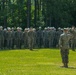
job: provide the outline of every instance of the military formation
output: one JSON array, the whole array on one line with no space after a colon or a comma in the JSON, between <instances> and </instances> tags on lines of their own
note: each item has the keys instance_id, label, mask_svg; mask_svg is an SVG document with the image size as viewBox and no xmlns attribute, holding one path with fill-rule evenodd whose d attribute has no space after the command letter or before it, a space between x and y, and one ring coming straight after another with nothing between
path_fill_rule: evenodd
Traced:
<instances>
[{"instance_id":1,"label":"military formation","mask_svg":"<svg viewBox=\"0 0 76 75\"><path fill-rule=\"evenodd\" d=\"M28 49L33 50L35 48L54 48L58 47L59 39L60 35L63 33L63 29L59 27L57 30L55 27L46 27L43 29L40 27L36 29L32 27L28 28L25 28L24 31L21 27L13 28L14 27L10 28L11 27L3 28L1 25L0 28L0 50L5 49ZM72 35L73 33L73 31L69 31L71 32Z\"/></svg>"}]
</instances>

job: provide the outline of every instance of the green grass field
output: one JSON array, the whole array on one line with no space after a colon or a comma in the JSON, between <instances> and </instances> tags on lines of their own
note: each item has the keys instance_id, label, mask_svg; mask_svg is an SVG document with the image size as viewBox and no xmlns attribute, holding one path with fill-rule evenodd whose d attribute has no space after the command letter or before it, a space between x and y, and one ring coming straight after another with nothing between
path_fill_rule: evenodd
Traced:
<instances>
[{"instance_id":1,"label":"green grass field","mask_svg":"<svg viewBox=\"0 0 76 75\"><path fill-rule=\"evenodd\" d=\"M23 49L25 50L6 50L0 51L0 75L76 75L76 52L70 50L69 59L69 68L63 68L59 66L62 66L61 58L60 53L61 52L57 49L34 49L34 51L31 51L27 49Z\"/></svg>"}]
</instances>

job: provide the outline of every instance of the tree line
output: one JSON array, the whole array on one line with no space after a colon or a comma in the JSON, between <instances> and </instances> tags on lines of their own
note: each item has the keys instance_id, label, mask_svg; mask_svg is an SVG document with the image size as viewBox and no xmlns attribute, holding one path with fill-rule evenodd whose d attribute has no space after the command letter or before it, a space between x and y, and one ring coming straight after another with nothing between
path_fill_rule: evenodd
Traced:
<instances>
[{"instance_id":1,"label":"tree line","mask_svg":"<svg viewBox=\"0 0 76 75\"><path fill-rule=\"evenodd\" d=\"M46 26L50 26L54 27L53 26L57 28L60 27L70 27L72 25L76 25L76 0L0 0L0 25L4 27L8 27L6 26L13 27L17 27L19 26L23 28L28 27L32 27L30 26L36 27L36 28L40 26L44 27Z\"/></svg>"}]
</instances>

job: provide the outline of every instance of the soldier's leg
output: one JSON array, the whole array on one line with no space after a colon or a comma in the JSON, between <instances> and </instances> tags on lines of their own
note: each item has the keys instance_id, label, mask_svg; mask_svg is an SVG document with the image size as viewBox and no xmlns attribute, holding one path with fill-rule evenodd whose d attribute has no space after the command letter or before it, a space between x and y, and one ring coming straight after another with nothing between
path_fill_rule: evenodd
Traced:
<instances>
[{"instance_id":1,"label":"soldier's leg","mask_svg":"<svg viewBox=\"0 0 76 75\"><path fill-rule=\"evenodd\" d=\"M11 38L10 43L10 49L13 49L13 40Z\"/></svg>"},{"instance_id":2,"label":"soldier's leg","mask_svg":"<svg viewBox=\"0 0 76 75\"><path fill-rule=\"evenodd\" d=\"M60 54L61 52L62 63L63 63L63 67L65 67L65 50L61 49Z\"/></svg>"},{"instance_id":3,"label":"soldier's leg","mask_svg":"<svg viewBox=\"0 0 76 75\"><path fill-rule=\"evenodd\" d=\"M15 42L16 44L16 49L18 49L18 40L17 38Z\"/></svg>"},{"instance_id":4,"label":"soldier's leg","mask_svg":"<svg viewBox=\"0 0 76 75\"><path fill-rule=\"evenodd\" d=\"M29 49L32 50L32 40L30 38L29 45Z\"/></svg>"},{"instance_id":5,"label":"soldier's leg","mask_svg":"<svg viewBox=\"0 0 76 75\"><path fill-rule=\"evenodd\" d=\"M12 43L11 48L14 49L14 39L12 39Z\"/></svg>"},{"instance_id":6,"label":"soldier's leg","mask_svg":"<svg viewBox=\"0 0 76 75\"><path fill-rule=\"evenodd\" d=\"M66 50L62 50L62 61L64 65L64 67L68 68L68 61L69 63L68 58L69 50L67 48Z\"/></svg>"},{"instance_id":7,"label":"soldier's leg","mask_svg":"<svg viewBox=\"0 0 76 75\"><path fill-rule=\"evenodd\" d=\"M74 52L75 50L75 40L73 38L71 41L71 47Z\"/></svg>"},{"instance_id":8,"label":"soldier's leg","mask_svg":"<svg viewBox=\"0 0 76 75\"><path fill-rule=\"evenodd\" d=\"M10 40L8 38L7 43L7 49L10 49Z\"/></svg>"}]
</instances>

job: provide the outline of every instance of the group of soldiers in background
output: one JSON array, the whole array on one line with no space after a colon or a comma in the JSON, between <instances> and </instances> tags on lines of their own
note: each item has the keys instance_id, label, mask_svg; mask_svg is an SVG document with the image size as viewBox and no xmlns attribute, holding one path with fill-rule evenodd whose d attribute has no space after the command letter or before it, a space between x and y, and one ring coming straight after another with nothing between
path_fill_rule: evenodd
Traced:
<instances>
[{"instance_id":1,"label":"group of soldiers in background","mask_svg":"<svg viewBox=\"0 0 76 75\"><path fill-rule=\"evenodd\" d=\"M1 25L0 28L0 50L5 49L23 49L21 48L33 50L33 48L54 48L58 46L59 38L63 31L63 29L59 27L57 30L55 27L45 27L43 30L40 26L38 29L32 28L34 27L27 28L26 27L23 31L21 27L13 28L9 28L11 27L3 28ZM76 35L76 33L72 31L70 32L75 35ZM75 48L73 46L75 45L71 44L74 45L71 47ZM74 39L76 39L75 37ZM75 42L74 40L73 42Z\"/></svg>"}]
</instances>

